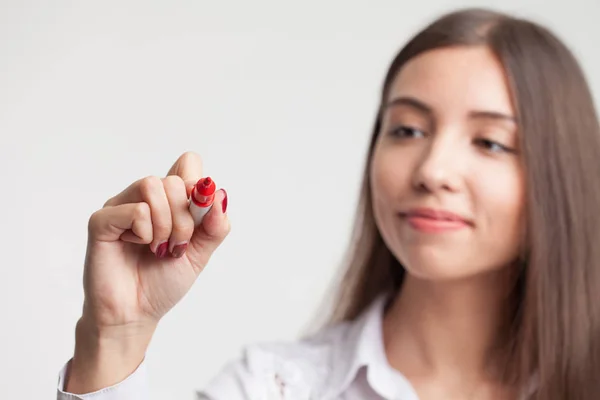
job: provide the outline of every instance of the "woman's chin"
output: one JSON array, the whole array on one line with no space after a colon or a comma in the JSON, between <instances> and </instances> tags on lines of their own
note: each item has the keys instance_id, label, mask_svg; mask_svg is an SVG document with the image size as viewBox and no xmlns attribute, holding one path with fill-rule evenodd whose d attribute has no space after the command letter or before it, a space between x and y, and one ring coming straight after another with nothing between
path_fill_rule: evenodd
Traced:
<instances>
[{"instance_id":1,"label":"woman's chin","mask_svg":"<svg viewBox=\"0 0 600 400\"><path fill-rule=\"evenodd\" d=\"M402 263L408 274L422 280L442 281L461 280L472 278L482 274L493 273L496 269L484 267L457 255L443 254L437 254L431 251L426 254L413 254L408 257L402 257Z\"/></svg>"}]
</instances>

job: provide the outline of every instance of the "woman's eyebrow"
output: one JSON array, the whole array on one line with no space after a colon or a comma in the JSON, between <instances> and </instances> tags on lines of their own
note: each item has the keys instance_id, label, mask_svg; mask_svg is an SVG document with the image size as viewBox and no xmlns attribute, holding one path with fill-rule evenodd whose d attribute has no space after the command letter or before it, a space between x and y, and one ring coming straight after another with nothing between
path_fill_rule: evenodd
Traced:
<instances>
[{"instance_id":1,"label":"woman's eyebrow","mask_svg":"<svg viewBox=\"0 0 600 400\"><path fill-rule=\"evenodd\" d=\"M407 106L429 116L433 116L434 112L432 107L424 102L416 98L408 96L400 96L389 101L384 108L402 105ZM468 113L470 119L481 119L502 120L517 123L517 118L511 115L496 111L484 110L475 110Z\"/></svg>"},{"instance_id":2,"label":"woman's eyebrow","mask_svg":"<svg viewBox=\"0 0 600 400\"><path fill-rule=\"evenodd\" d=\"M469 117L473 119L488 119L495 120L512 122L517 123L517 118L511 115L499 112L493 111L473 111L469 113Z\"/></svg>"},{"instance_id":3,"label":"woman's eyebrow","mask_svg":"<svg viewBox=\"0 0 600 400\"><path fill-rule=\"evenodd\" d=\"M392 99L385 106L386 109L390 107L402 105L407 106L428 115L429 116L433 116L433 111L432 107L421 101L413 97L403 96Z\"/></svg>"}]
</instances>

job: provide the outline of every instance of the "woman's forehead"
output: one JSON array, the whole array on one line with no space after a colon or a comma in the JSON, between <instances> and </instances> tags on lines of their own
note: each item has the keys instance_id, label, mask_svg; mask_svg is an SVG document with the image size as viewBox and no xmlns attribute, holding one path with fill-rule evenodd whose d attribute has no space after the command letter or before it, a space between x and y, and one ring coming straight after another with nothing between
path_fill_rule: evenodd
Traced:
<instances>
[{"instance_id":1,"label":"woman's forehead","mask_svg":"<svg viewBox=\"0 0 600 400\"><path fill-rule=\"evenodd\" d=\"M483 46L474 46L470 47L455 47L432 50L422 54L407 62L393 80L386 101L404 97L415 98L437 110L487 110L510 115L514 114L512 103L505 73L501 64L489 49Z\"/></svg>"}]
</instances>

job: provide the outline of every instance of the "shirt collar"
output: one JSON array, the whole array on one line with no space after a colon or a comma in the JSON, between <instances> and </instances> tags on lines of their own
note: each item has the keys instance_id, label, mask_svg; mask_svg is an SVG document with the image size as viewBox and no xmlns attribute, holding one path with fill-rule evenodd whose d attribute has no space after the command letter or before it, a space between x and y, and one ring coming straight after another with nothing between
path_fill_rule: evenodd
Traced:
<instances>
[{"instance_id":1,"label":"shirt collar","mask_svg":"<svg viewBox=\"0 0 600 400\"><path fill-rule=\"evenodd\" d=\"M406 378L398 371L394 369L389 365L385 351L383 339L383 316L386 306L392 297L386 293L377 297L357 319L350 322L344 337L339 341L334 350L335 367L332 386L333 392L331 398L341 395L352 383L361 367L367 367L367 380L372 389L385 399L416 398L414 390ZM411 396L405 396L408 392Z\"/></svg>"},{"instance_id":2,"label":"shirt collar","mask_svg":"<svg viewBox=\"0 0 600 400\"><path fill-rule=\"evenodd\" d=\"M325 399L337 399L348 389L356 378L360 369L366 367L368 385L379 395L385 399L412 400L418 400L418 395L406 377L389 365L385 351L383 336L383 318L386 306L393 298L390 294L386 293L377 297L357 319L346 323L348 329L342 329L342 337L337 341L333 349L334 370L332 372L332 383ZM539 376L535 373L520 399L527 399L535 392L539 384Z\"/></svg>"}]
</instances>

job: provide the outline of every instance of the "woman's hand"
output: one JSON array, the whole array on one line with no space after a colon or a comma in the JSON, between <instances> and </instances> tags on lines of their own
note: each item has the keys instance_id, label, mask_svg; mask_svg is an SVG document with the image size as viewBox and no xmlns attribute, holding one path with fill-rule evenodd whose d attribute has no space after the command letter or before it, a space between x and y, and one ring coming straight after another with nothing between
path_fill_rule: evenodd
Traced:
<instances>
[{"instance_id":1,"label":"woman's hand","mask_svg":"<svg viewBox=\"0 0 600 400\"><path fill-rule=\"evenodd\" d=\"M103 208L93 213L89 221L88 242L84 272L84 286L85 298L82 316L78 323L76 335L77 342L69 380L69 390L78 390L72 393L83 393L102 388L120 381L133 371L142 360L157 323L188 291L207 264L211 256L228 234L230 227L226 213L227 196L224 190L217 190L212 208L197 228L188 209L188 198L193 186L202 176L201 158L193 153L185 153L174 164L165 178L151 177L140 179L106 202Z\"/></svg>"}]
</instances>

